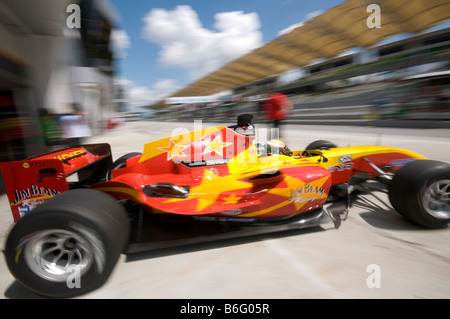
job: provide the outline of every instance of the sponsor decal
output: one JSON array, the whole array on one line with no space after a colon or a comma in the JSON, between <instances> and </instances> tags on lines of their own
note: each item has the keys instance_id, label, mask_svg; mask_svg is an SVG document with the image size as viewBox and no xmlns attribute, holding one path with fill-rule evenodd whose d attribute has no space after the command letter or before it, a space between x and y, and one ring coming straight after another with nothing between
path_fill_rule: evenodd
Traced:
<instances>
[{"instance_id":1,"label":"sponsor decal","mask_svg":"<svg viewBox=\"0 0 450 319\"><path fill-rule=\"evenodd\" d=\"M292 189L291 191L291 195L289 199L289 201L291 201L295 199L295 202L298 202L302 200L302 197L299 196L310 194L314 195L315 194L320 195L317 197L315 196L304 198L303 202L306 201L310 200L319 199L319 197L323 197L324 193L324 189L322 187L314 186L309 184L305 184L305 186L299 189Z\"/></svg>"},{"instance_id":2,"label":"sponsor decal","mask_svg":"<svg viewBox=\"0 0 450 319\"><path fill-rule=\"evenodd\" d=\"M342 156L339 156L338 161L340 163L352 161L353 157L352 159L352 155L346 155Z\"/></svg>"},{"instance_id":3,"label":"sponsor decal","mask_svg":"<svg viewBox=\"0 0 450 319\"><path fill-rule=\"evenodd\" d=\"M337 165L331 166L330 166L328 170L332 173L337 171L339 172L347 170L352 170L354 165L354 163L352 162L350 163L345 163Z\"/></svg>"},{"instance_id":4,"label":"sponsor decal","mask_svg":"<svg viewBox=\"0 0 450 319\"><path fill-rule=\"evenodd\" d=\"M60 192L56 190L35 185L31 185L31 186L25 189L21 190L14 190L15 198L13 203L11 203L11 206L18 206L18 210L21 217L43 203L50 198L60 194Z\"/></svg>"},{"instance_id":5,"label":"sponsor decal","mask_svg":"<svg viewBox=\"0 0 450 319\"><path fill-rule=\"evenodd\" d=\"M81 149L78 150L54 156L53 158L61 161L70 160L74 160L77 158L85 155L84 151Z\"/></svg>"},{"instance_id":6,"label":"sponsor decal","mask_svg":"<svg viewBox=\"0 0 450 319\"><path fill-rule=\"evenodd\" d=\"M15 195L14 205L18 205L21 202L28 199L36 197L45 196L52 197L59 194L60 192L56 190L35 185L32 185L26 189L22 190L16 190L14 191Z\"/></svg>"},{"instance_id":7,"label":"sponsor decal","mask_svg":"<svg viewBox=\"0 0 450 319\"><path fill-rule=\"evenodd\" d=\"M295 199L295 203L304 203L310 201L319 200L322 198L317 196L313 196L311 197L300 197Z\"/></svg>"}]
</instances>

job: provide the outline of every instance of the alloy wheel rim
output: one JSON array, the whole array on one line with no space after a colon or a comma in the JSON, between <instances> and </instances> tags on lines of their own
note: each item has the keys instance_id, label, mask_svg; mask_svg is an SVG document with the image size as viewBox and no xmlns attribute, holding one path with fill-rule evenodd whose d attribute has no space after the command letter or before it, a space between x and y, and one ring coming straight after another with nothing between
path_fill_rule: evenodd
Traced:
<instances>
[{"instance_id":1,"label":"alloy wheel rim","mask_svg":"<svg viewBox=\"0 0 450 319\"><path fill-rule=\"evenodd\" d=\"M436 218L441 219L450 219L450 180L448 179L437 181L428 186L424 192L422 198L422 203L425 210L431 215Z\"/></svg>"},{"instance_id":2,"label":"alloy wheel rim","mask_svg":"<svg viewBox=\"0 0 450 319\"><path fill-rule=\"evenodd\" d=\"M31 271L43 279L55 282L66 282L69 276L77 272L80 276L86 273L92 265L94 260L94 253L92 247L86 239L79 234L72 231L52 229L38 232L33 234L24 247L24 259Z\"/></svg>"}]
</instances>

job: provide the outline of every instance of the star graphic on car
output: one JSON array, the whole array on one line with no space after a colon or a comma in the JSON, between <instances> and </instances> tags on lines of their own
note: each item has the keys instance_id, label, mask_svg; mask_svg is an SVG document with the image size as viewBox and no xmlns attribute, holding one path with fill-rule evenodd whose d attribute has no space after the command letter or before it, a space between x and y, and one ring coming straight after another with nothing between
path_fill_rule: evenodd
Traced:
<instances>
[{"instance_id":1,"label":"star graphic on car","mask_svg":"<svg viewBox=\"0 0 450 319\"><path fill-rule=\"evenodd\" d=\"M233 193L227 197L222 198L225 204L237 204L242 197L238 197L235 193Z\"/></svg>"},{"instance_id":2,"label":"star graphic on car","mask_svg":"<svg viewBox=\"0 0 450 319\"><path fill-rule=\"evenodd\" d=\"M196 198L197 202L195 212L199 212L215 204L222 193L230 193L234 192L234 196L232 195L226 198L223 198L225 204L236 204L241 198L236 196L236 191L244 192L252 187L251 183L238 180L235 179L232 175L222 176L217 175L209 169L205 169L203 175L202 179L200 184L191 188L188 197L183 199L176 198L165 201L164 204L191 200Z\"/></svg>"},{"instance_id":3,"label":"star graphic on car","mask_svg":"<svg viewBox=\"0 0 450 319\"><path fill-rule=\"evenodd\" d=\"M213 153L211 154L214 155L213 152L220 156L224 156L223 153L223 149L227 146L232 144L233 143L222 142L221 137L222 136L218 135L211 141L202 141L203 144L207 146L207 148L203 151L202 155L209 153Z\"/></svg>"},{"instance_id":4,"label":"star graphic on car","mask_svg":"<svg viewBox=\"0 0 450 319\"><path fill-rule=\"evenodd\" d=\"M178 145L171 139L170 138L169 146L165 147L163 147L157 148L163 151L167 152L167 161L168 161L177 156L183 157L187 157L187 156L183 151L190 145Z\"/></svg>"}]
</instances>

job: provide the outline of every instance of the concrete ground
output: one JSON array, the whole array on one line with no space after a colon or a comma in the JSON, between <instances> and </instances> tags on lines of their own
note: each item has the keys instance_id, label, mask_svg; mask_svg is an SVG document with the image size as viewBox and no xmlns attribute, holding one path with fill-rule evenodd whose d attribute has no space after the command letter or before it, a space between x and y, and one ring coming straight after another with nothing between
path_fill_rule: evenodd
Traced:
<instances>
[{"instance_id":1,"label":"concrete ground","mask_svg":"<svg viewBox=\"0 0 450 319\"><path fill-rule=\"evenodd\" d=\"M317 228L202 244L128 256L122 256L109 280L99 289L78 298L82 299L115 298L181 299L212 298L289 299L306 298L450 298L450 229L426 230L412 225L395 212L384 194L366 195L358 200L351 209L348 219L336 230L330 222ZM450 162L450 129L404 129L368 127L288 125L282 128L281 137L291 149L302 149L312 141L320 139L330 140L339 146L371 144L399 147L418 152L433 159ZM214 126L206 123L127 122L116 129L89 139L91 143L106 142L111 143L114 159L128 152L142 151L145 142L189 130ZM0 298L40 298L19 285L8 271L3 259L0 259ZM8 230L13 224L6 195L0 199L0 241L3 247Z\"/></svg>"}]
</instances>

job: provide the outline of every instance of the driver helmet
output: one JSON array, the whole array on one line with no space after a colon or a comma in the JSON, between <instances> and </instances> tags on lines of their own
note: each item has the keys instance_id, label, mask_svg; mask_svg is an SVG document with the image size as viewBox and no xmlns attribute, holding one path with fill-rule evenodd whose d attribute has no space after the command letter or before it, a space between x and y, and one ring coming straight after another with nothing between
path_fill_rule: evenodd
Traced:
<instances>
[{"instance_id":1,"label":"driver helmet","mask_svg":"<svg viewBox=\"0 0 450 319\"><path fill-rule=\"evenodd\" d=\"M289 156L293 154L292 153L288 147L282 141L278 140L271 140L267 142L266 141L265 148L268 155L276 154L280 154Z\"/></svg>"},{"instance_id":2,"label":"driver helmet","mask_svg":"<svg viewBox=\"0 0 450 319\"><path fill-rule=\"evenodd\" d=\"M253 122L253 115L249 114L243 114L237 117L237 126L235 129L235 131L243 135L252 136L255 134Z\"/></svg>"}]
</instances>

